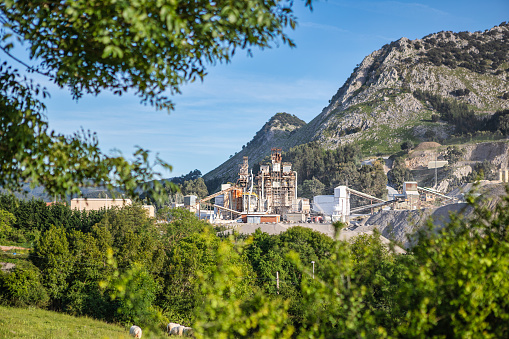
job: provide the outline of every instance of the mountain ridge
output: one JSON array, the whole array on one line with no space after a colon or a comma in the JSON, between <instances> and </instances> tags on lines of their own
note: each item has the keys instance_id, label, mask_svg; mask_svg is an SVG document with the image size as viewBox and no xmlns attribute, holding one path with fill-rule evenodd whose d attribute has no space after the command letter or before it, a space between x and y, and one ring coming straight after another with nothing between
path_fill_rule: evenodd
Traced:
<instances>
[{"instance_id":1,"label":"mountain ridge","mask_svg":"<svg viewBox=\"0 0 509 339\"><path fill-rule=\"evenodd\" d=\"M208 184L209 192L212 186L215 190L221 183L229 181L233 182L236 180L238 169L238 164L242 163L243 157L248 156L251 164L259 161L269 154L272 147L278 147L287 149L294 146L290 141L290 136L294 134L300 129L305 127L307 123L294 115L284 112L279 112L270 118L247 144L242 146L242 150L233 155L220 166L204 175L203 178Z\"/></svg>"},{"instance_id":2,"label":"mountain ridge","mask_svg":"<svg viewBox=\"0 0 509 339\"><path fill-rule=\"evenodd\" d=\"M242 156L248 156L252 165L268 154L273 146L286 149L315 140L328 149L347 143L358 143L363 152L371 155L392 154L400 150L401 143L406 140L412 140L416 142L448 139L455 131L455 125L442 120L432 122L432 115L439 113L429 102L418 98L416 91L430 93L444 100L464 105L477 116L489 116L497 111L509 109L509 57L509 26L506 22L482 32L458 32L444 31L427 35L421 39L410 40L404 37L384 46L365 57L318 115L308 123L294 129L291 133L281 134L276 138L258 136L233 157L204 176L205 181L233 180L236 176L237 164L242 162ZM271 144L260 145L261 140Z\"/></svg>"}]
</instances>

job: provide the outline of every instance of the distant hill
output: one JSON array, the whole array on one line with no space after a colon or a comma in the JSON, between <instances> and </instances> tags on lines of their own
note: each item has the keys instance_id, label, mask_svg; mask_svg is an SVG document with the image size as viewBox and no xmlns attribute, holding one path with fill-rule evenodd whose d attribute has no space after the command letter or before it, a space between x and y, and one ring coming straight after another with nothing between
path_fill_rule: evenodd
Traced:
<instances>
[{"instance_id":1,"label":"distant hill","mask_svg":"<svg viewBox=\"0 0 509 339\"><path fill-rule=\"evenodd\" d=\"M221 183L229 181L233 182L236 181L238 170L238 164L242 163L243 157L248 155L250 164L254 164L260 161L266 156L270 154L271 148L276 147L287 149L302 143L297 141L293 136L307 124L304 121L293 115L286 113L277 113L256 133L252 140L247 143L241 150L227 160L220 166L203 176L203 178L207 183L209 191L217 189Z\"/></svg>"},{"instance_id":2,"label":"distant hill","mask_svg":"<svg viewBox=\"0 0 509 339\"><path fill-rule=\"evenodd\" d=\"M319 142L325 148L333 148L346 143L355 143L359 145L363 154L377 156L399 152L402 141L410 140L417 144L423 141L444 141L460 131L468 131L478 121L486 120L496 112L509 109L509 24L503 23L483 32L440 32L415 40L403 38L384 46L366 57L354 70L344 84L331 99L323 111L307 124L297 118L290 120L291 115L280 113L271 118L257 133L251 142L232 157L203 177L210 189L218 186L221 182L234 181L243 156L249 156L251 166L270 153L271 147L279 147L286 151L291 147L313 141ZM451 117L452 112L459 115ZM471 123L464 126L463 122Z\"/></svg>"}]
</instances>

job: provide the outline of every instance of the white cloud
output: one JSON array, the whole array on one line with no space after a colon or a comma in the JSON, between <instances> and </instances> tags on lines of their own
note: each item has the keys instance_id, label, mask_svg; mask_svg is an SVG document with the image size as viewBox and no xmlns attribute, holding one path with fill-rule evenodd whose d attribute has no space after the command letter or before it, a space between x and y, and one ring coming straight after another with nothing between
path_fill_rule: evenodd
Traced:
<instances>
[{"instance_id":1,"label":"white cloud","mask_svg":"<svg viewBox=\"0 0 509 339\"><path fill-rule=\"evenodd\" d=\"M301 27L311 28L324 30L327 31L337 32L344 33L351 33L350 31L333 25L322 24L313 22L305 21L307 22L300 22L299 25Z\"/></svg>"},{"instance_id":2,"label":"white cloud","mask_svg":"<svg viewBox=\"0 0 509 339\"><path fill-rule=\"evenodd\" d=\"M399 16L417 15L421 16L425 14L441 15L442 16L449 15L449 13L422 3L412 2L407 3L399 1L329 1L330 4L337 6L349 8L353 8L357 10L387 14Z\"/></svg>"}]
</instances>

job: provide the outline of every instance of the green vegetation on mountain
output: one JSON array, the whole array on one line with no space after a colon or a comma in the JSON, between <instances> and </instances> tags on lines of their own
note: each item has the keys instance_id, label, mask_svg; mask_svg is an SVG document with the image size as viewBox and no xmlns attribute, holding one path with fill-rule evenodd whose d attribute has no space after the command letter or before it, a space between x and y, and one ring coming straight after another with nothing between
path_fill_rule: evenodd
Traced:
<instances>
[{"instance_id":1,"label":"green vegetation on mountain","mask_svg":"<svg viewBox=\"0 0 509 339\"><path fill-rule=\"evenodd\" d=\"M509 47L506 42L509 38L509 31L504 31L502 39L497 38L490 40L485 40L482 36L468 32L440 32L436 34L440 37L438 38L430 34L422 39L422 44L417 43L413 46L418 50L424 47L425 51L419 52L422 62L428 62L436 66L445 66L453 69L457 67L462 67L477 73L484 74L491 70L497 71L499 66L507 62L507 55L509 51ZM485 34L496 37L497 32L495 31L490 31ZM465 42L461 46L456 43L456 38ZM499 26L507 26L507 23L503 22Z\"/></svg>"},{"instance_id":2,"label":"green vegetation on mountain","mask_svg":"<svg viewBox=\"0 0 509 339\"><path fill-rule=\"evenodd\" d=\"M455 126L455 132L461 134L475 131L478 127L480 122L477 118L474 111L469 109L466 103L458 103L457 101L444 99L427 91L415 90L413 94L415 98L431 105L434 110L440 113L440 117L445 121Z\"/></svg>"},{"instance_id":3,"label":"green vegetation on mountain","mask_svg":"<svg viewBox=\"0 0 509 339\"><path fill-rule=\"evenodd\" d=\"M267 156L271 147L279 147L285 150L303 144L318 142L323 149L334 149L340 145L351 144L357 145L366 157L388 156L398 153L402 142L409 140L416 144L426 141L433 141L455 143L474 140L497 140L507 135L509 99L509 26L506 22L482 32L442 32L431 34L421 39L411 40L403 38L383 46L364 58L329 102L328 106L308 124L273 140L263 128L256 136L256 148L264 148ZM236 177L237 166L242 160L242 156L247 155L254 164L264 158L249 145L234 157L204 176L209 189L214 190L221 182L232 181Z\"/></svg>"},{"instance_id":4,"label":"green vegetation on mountain","mask_svg":"<svg viewBox=\"0 0 509 339\"><path fill-rule=\"evenodd\" d=\"M413 94L415 98L431 105L432 108L440 114L440 118L455 126L455 133L459 134L474 133L480 131L488 131L505 135L509 134L509 110L499 111L488 117L481 117L476 115L474 111L468 108L467 104L458 102L452 99L446 99L427 91L415 90ZM461 93L465 93L463 90Z\"/></svg>"},{"instance_id":5,"label":"green vegetation on mountain","mask_svg":"<svg viewBox=\"0 0 509 339\"><path fill-rule=\"evenodd\" d=\"M322 148L318 142L309 143L297 146L283 153L283 160L292 163L292 169L298 172L298 184L303 186L306 182L306 187L310 184L309 180L316 180L325 186L320 194L333 194L334 187L341 185L347 185L352 188L382 198L386 195L386 186L387 180L384 172L382 163L377 161L372 165L360 165L361 155L359 148L353 145L347 145L328 150ZM312 199L313 195L305 195L306 191L302 186L302 196Z\"/></svg>"}]
</instances>

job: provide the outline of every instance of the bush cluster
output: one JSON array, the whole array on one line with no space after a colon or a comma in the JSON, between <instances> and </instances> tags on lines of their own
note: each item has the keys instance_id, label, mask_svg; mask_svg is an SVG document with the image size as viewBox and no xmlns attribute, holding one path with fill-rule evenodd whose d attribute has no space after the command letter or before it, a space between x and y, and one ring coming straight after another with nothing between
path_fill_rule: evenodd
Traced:
<instances>
[{"instance_id":1,"label":"bush cluster","mask_svg":"<svg viewBox=\"0 0 509 339\"><path fill-rule=\"evenodd\" d=\"M348 242L336 240L308 228L295 227L275 236L257 230L252 236L217 237L208 225L184 209L164 209L159 217L169 223L156 223L137 205L106 211L100 221L87 232L55 225L41 231L41 236L27 260L19 260L13 271L0 273L0 303L19 306L34 306L126 324L157 328L158 323L171 321L191 325L199 338L226 337L244 338L261 337L301 338L316 337L339 338L365 337L371 338L432 337L506 337L509 333L506 323L509 312L509 282L504 278L509 268L509 235L506 229L509 224L509 193L492 211L487 210L471 197L466 198L475 212L472 219L452 216L449 224L437 231L431 223L412 237L416 246L404 255L397 255L383 242L378 234L359 236ZM335 223L336 233L346 225Z\"/></svg>"},{"instance_id":2,"label":"bush cluster","mask_svg":"<svg viewBox=\"0 0 509 339\"><path fill-rule=\"evenodd\" d=\"M509 110L498 111L486 118L478 117L474 111L469 109L465 103L461 103L454 100L447 99L428 91L423 91L418 89L413 92L413 96L419 100L428 103L433 109L439 113L441 119L455 126L455 133L460 134L474 133L480 131L499 132L505 135L509 135ZM438 122L438 117L434 114L431 121ZM459 93L465 93L464 91Z\"/></svg>"},{"instance_id":3,"label":"bush cluster","mask_svg":"<svg viewBox=\"0 0 509 339\"><path fill-rule=\"evenodd\" d=\"M504 31L501 39L486 39L483 35L493 35L498 33L491 31L483 34L474 34L467 32L451 33L453 32L442 32L438 34L446 38L453 36L466 42L466 46L460 46L454 41L447 41L442 38L437 39L431 36L423 37L423 45L426 50L420 52L420 62L430 63L436 66L445 66L453 69L457 67L462 67L481 74L496 70L506 61L509 50L509 32Z\"/></svg>"},{"instance_id":4,"label":"bush cluster","mask_svg":"<svg viewBox=\"0 0 509 339\"><path fill-rule=\"evenodd\" d=\"M292 148L283 154L283 160L292 163L293 168L298 174L298 183L302 185L302 192L306 192L304 184L309 187L310 181L319 182L324 185L322 191L318 194L333 194L333 189L339 185L347 185L352 188L382 198L386 193L386 177L384 173L382 163L377 161L372 165L360 165L361 153L358 146L352 145L341 146L334 149L326 150L318 142L311 142ZM312 196L303 195L303 197L312 198Z\"/></svg>"}]
</instances>

